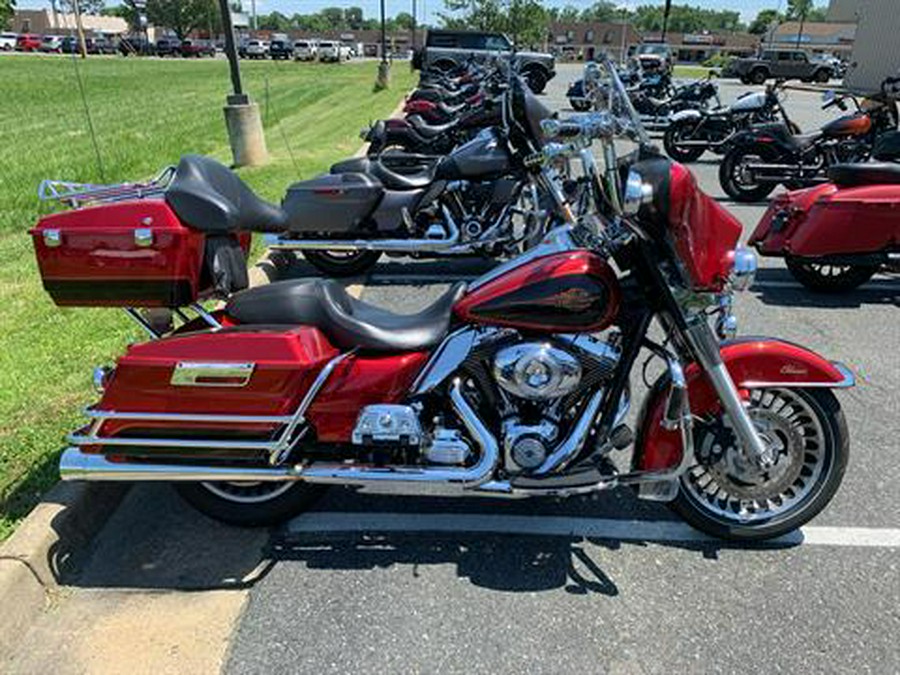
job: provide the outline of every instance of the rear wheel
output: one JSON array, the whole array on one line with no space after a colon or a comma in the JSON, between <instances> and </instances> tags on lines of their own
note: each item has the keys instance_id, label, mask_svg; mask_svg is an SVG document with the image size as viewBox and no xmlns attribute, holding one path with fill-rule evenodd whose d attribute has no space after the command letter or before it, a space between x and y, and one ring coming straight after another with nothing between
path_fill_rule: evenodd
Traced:
<instances>
[{"instance_id":1,"label":"rear wheel","mask_svg":"<svg viewBox=\"0 0 900 675\"><path fill-rule=\"evenodd\" d=\"M749 79L751 83L758 85L764 84L767 78L767 72L763 69L757 69L750 72Z\"/></svg>"},{"instance_id":2,"label":"rear wheel","mask_svg":"<svg viewBox=\"0 0 900 675\"><path fill-rule=\"evenodd\" d=\"M363 274L375 265L381 254L376 251L318 251L308 250L303 252L304 257L314 266L328 276L337 277L349 277Z\"/></svg>"},{"instance_id":3,"label":"rear wheel","mask_svg":"<svg viewBox=\"0 0 900 675\"><path fill-rule=\"evenodd\" d=\"M785 262L792 275L802 284L810 289L818 292L829 293L845 292L854 289L866 282L874 275L878 268L877 266L859 265L835 265L809 262L797 257L787 257Z\"/></svg>"},{"instance_id":4,"label":"rear wheel","mask_svg":"<svg viewBox=\"0 0 900 675\"><path fill-rule=\"evenodd\" d=\"M684 163L696 161L704 153L705 149L703 146L685 146L680 144L684 142L686 136L690 135L691 128L685 124L672 124L666 130L663 137L663 141L664 147L669 157L676 161Z\"/></svg>"},{"instance_id":5,"label":"rear wheel","mask_svg":"<svg viewBox=\"0 0 900 675\"><path fill-rule=\"evenodd\" d=\"M682 476L679 494L670 507L693 526L716 537L741 540L759 540L780 536L808 522L828 504L840 486L849 456L849 439L845 420L836 397L828 389L780 388L753 390L750 395L749 413L764 442L773 453L773 463L764 469L743 455L730 428L720 417L709 424L698 425L695 435L696 464Z\"/></svg>"},{"instance_id":6,"label":"rear wheel","mask_svg":"<svg viewBox=\"0 0 900 675\"><path fill-rule=\"evenodd\" d=\"M311 507L324 491L325 487L301 482L176 482L173 487L189 504L209 517L229 524L248 527L273 525L284 521Z\"/></svg>"},{"instance_id":7,"label":"rear wheel","mask_svg":"<svg viewBox=\"0 0 900 675\"><path fill-rule=\"evenodd\" d=\"M775 154L769 147L752 145L734 147L728 151L720 164L719 171L720 184L724 191L733 199L740 202L752 202L761 200L768 196L775 187L775 183L760 183L751 175L748 165L775 158Z\"/></svg>"},{"instance_id":8,"label":"rear wheel","mask_svg":"<svg viewBox=\"0 0 900 675\"><path fill-rule=\"evenodd\" d=\"M815 77L815 81L821 83L827 83L830 78L830 73L826 70L823 69L816 72Z\"/></svg>"}]
</instances>

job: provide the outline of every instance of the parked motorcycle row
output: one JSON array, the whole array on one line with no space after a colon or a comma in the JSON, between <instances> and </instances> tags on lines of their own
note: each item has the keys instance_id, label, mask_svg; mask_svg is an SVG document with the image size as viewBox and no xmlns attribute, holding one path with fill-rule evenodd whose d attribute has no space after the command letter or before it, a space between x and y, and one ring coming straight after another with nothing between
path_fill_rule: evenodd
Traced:
<instances>
[{"instance_id":1,"label":"parked motorcycle row","mask_svg":"<svg viewBox=\"0 0 900 675\"><path fill-rule=\"evenodd\" d=\"M628 486L642 499L665 502L693 526L718 537L749 540L777 537L812 519L835 495L848 462L849 434L834 389L854 386L850 370L798 345L773 338L737 338L732 294L750 286L757 265L754 253L737 245L742 226L723 206L700 190L691 171L652 148L624 85L610 62L595 65L604 103L590 114L562 117L546 108L516 75L469 64L455 73L425 74L417 100L448 109L473 97L496 114L491 123L459 130L465 108L442 128L407 118L407 131L383 139L384 153L336 164L328 175L291 185L279 206L258 198L236 174L211 159L189 155L150 183L93 187L48 180L41 193L64 208L42 218L31 231L43 284L57 305L120 307L147 332L149 340L131 345L115 365L94 371L99 400L86 410L87 424L70 435L59 468L66 481L171 481L190 503L217 519L246 526L279 522L305 509L325 485L345 484L403 493L496 497L569 496ZM290 280L247 289L246 252L251 233L265 233L276 247L299 249L324 271L343 274L367 268L378 255L498 255L504 262L470 283L458 283L420 313L401 316L354 298L334 279ZM636 422L630 423L631 378L638 371L653 377ZM449 134L445 152L425 155L395 148ZM146 308L168 308L174 324L162 327L147 318ZM392 134L387 123L370 132Z\"/></svg>"},{"instance_id":2,"label":"parked motorcycle row","mask_svg":"<svg viewBox=\"0 0 900 675\"><path fill-rule=\"evenodd\" d=\"M827 91L823 96L823 109L838 108L843 114L818 129L804 134L788 114L784 104L784 80L768 86L763 92L746 92L729 105L712 108L701 101L671 113L655 128L664 130L662 141L668 157L685 164L695 161L708 151L720 155L719 180L724 193L737 202L754 202L766 199L779 184L790 190L775 197L748 242L763 255L783 258L792 275L807 288L821 292L842 292L858 287L880 271L900 271L900 220L890 215L900 202L900 138L897 103L900 92L900 78L888 78L878 92L864 98ZM604 90L592 65L587 65L584 78L570 86L570 102L577 111L604 104ZM646 113L647 90L658 91L660 75L642 76L639 70L630 72L629 96L636 110ZM681 86L680 92L699 91L700 81Z\"/></svg>"}]
</instances>

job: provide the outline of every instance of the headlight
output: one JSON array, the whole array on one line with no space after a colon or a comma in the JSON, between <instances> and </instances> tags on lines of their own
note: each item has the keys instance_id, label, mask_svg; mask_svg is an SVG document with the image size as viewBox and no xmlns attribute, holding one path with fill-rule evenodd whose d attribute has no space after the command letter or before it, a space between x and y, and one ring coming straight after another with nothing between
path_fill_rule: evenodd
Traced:
<instances>
[{"instance_id":1,"label":"headlight","mask_svg":"<svg viewBox=\"0 0 900 675\"><path fill-rule=\"evenodd\" d=\"M94 369L92 375L92 383L94 388L97 393L102 394L104 393L114 372L114 368L110 366L99 366Z\"/></svg>"},{"instance_id":2,"label":"headlight","mask_svg":"<svg viewBox=\"0 0 900 675\"><path fill-rule=\"evenodd\" d=\"M631 216L636 215L642 206L651 202L653 197L653 189L651 185L645 182L640 174L632 170L629 173L626 182L622 202L623 212L627 215Z\"/></svg>"},{"instance_id":3,"label":"headlight","mask_svg":"<svg viewBox=\"0 0 900 675\"><path fill-rule=\"evenodd\" d=\"M738 247L734 253L734 261L732 269L731 280L732 288L736 291L743 291L748 289L753 283L758 266L758 260L756 254L751 249L744 247Z\"/></svg>"}]
</instances>

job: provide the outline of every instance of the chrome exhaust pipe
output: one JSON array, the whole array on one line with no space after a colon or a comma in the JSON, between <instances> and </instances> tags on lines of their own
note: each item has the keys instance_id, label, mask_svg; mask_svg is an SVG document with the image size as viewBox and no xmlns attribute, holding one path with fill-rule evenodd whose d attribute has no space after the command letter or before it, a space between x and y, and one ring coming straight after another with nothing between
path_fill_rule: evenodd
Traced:
<instances>
[{"instance_id":1,"label":"chrome exhaust pipe","mask_svg":"<svg viewBox=\"0 0 900 675\"><path fill-rule=\"evenodd\" d=\"M60 473L62 480L109 481L190 481L197 482L306 481L311 483L370 485L374 484L407 483L450 484L464 489L476 487L490 480L499 462L499 450L497 440L484 425L463 396L460 381L456 379L450 393L451 403L468 431L482 450L477 464L469 467L365 466L331 463L260 468L223 467L112 461L103 455L84 453L78 446L65 449L60 461Z\"/></svg>"},{"instance_id":2,"label":"chrome exhaust pipe","mask_svg":"<svg viewBox=\"0 0 900 675\"><path fill-rule=\"evenodd\" d=\"M332 240L320 239L300 239L284 238L280 235L272 234L264 234L264 240L268 248L290 250L375 251L384 252L450 252L460 244L460 231L450 213L444 208L444 219L449 232L447 237L436 239L337 239ZM469 249L466 244L459 248Z\"/></svg>"}]
</instances>

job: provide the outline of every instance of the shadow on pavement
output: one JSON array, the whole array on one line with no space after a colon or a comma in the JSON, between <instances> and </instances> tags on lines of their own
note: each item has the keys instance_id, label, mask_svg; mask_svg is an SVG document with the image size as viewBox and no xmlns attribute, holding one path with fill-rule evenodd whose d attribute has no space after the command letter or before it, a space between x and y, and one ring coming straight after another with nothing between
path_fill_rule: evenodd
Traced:
<instances>
[{"instance_id":1,"label":"shadow on pavement","mask_svg":"<svg viewBox=\"0 0 900 675\"><path fill-rule=\"evenodd\" d=\"M900 305L900 279L877 277L858 288L844 293L817 293L801 285L786 268L763 268L758 270L755 283L750 289L764 304L792 307L812 307L826 309L839 309L856 308L866 305Z\"/></svg>"},{"instance_id":2,"label":"shadow on pavement","mask_svg":"<svg viewBox=\"0 0 900 675\"><path fill-rule=\"evenodd\" d=\"M116 588L178 590L186 591L242 588L251 586L265 576L272 564L266 553L270 537L270 530L230 527L207 518L184 503L169 485L148 483L134 486L89 549L82 565L61 575L59 583L84 588Z\"/></svg>"}]
</instances>

